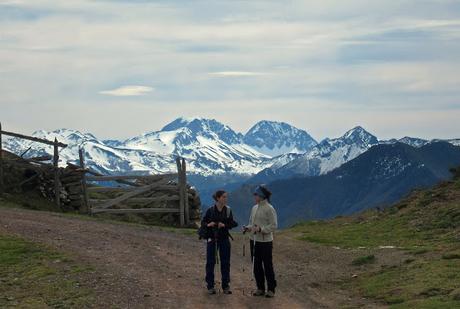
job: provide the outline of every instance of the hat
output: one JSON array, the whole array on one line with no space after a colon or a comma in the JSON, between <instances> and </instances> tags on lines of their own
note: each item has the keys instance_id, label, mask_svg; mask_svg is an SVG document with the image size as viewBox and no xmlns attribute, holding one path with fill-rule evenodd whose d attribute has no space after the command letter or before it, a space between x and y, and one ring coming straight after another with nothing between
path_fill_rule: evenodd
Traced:
<instances>
[{"instance_id":1,"label":"hat","mask_svg":"<svg viewBox=\"0 0 460 309\"><path fill-rule=\"evenodd\" d=\"M267 199L266 193L265 195L263 188L261 187L263 186L257 186L253 193L255 195L257 195L263 199Z\"/></svg>"}]
</instances>

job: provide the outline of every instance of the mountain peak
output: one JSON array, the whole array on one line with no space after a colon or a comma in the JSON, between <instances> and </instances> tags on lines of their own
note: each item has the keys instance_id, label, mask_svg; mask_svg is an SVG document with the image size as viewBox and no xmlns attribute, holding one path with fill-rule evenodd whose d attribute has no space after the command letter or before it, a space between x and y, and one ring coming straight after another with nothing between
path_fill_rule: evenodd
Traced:
<instances>
[{"instance_id":1,"label":"mountain peak","mask_svg":"<svg viewBox=\"0 0 460 309\"><path fill-rule=\"evenodd\" d=\"M358 134L367 133L369 134L369 132L365 130L362 126L357 126L353 128L347 131L347 132L342 136L346 138L351 136L354 135Z\"/></svg>"},{"instance_id":2,"label":"mountain peak","mask_svg":"<svg viewBox=\"0 0 460 309\"><path fill-rule=\"evenodd\" d=\"M32 136L47 139L53 141L56 137L58 141L66 143L74 143L76 142L81 143L82 141L89 140L96 141L97 139L93 134L89 133L82 133L81 131L77 130L64 128L60 128L52 131L40 130L33 132Z\"/></svg>"},{"instance_id":3,"label":"mountain peak","mask_svg":"<svg viewBox=\"0 0 460 309\"><path fill-rule=\"evenodd\" d=\"M165 126L161 130L161 132L176 131L182 129L188 129L191 135L196 136L200 135L211 139L216 136L226 143L231 144L241 143L243 137L241 133L237 133L229 127L214 119L210 119L197 117L186 118L184 117L180 117Z\"/></svg>"},{"instance_id":4,"label":"mountain peak","mask_svg":"<svg viewBox=\"0 0 460 309\"><path fill-rule=\"evenodd\" d=\"M258 122L248 131L244 137L244 142L263 153L275 157L287 153L303 153L307 151L318 143L305 131L283 122L263 120Z\"/></svg>"},{"instance_id":5,"label":"mountain peak","mask_svg":"<svg viewBox=\"0 0 460 309\"><path fill-rule=\"evenodd\" d=\"M176 119L164 126L160 131L174 131L179 129L180 128L186 127L189 123L196 119L198 120L201 118L192 118L180 117Z\"/></svg>"},{"instance_id":6,"label":"mountain peak","mask_svg":"<svg viewBox=\"0 0 460 309\"><path fill-rule=\"evenodd\" d=\"M378 143L378 139L373 135L366 130L361 126L357 126L352 129L346 132L341 138L346 140L350 140L355 143L362 143L370 145Z\"/></svg>"},{"instance_id":7,"label":"mountain peak","mask_svg":"<svg viewBox=\"0 0 460 309\"><path fill-rule=\"evenodd\" d=\"M414 147L420 147L425 145L429 143L429 141L424 139L412 137L406 136L402 138L397 141L403 143L410 145Z\"/></svg>"}]
</instances>

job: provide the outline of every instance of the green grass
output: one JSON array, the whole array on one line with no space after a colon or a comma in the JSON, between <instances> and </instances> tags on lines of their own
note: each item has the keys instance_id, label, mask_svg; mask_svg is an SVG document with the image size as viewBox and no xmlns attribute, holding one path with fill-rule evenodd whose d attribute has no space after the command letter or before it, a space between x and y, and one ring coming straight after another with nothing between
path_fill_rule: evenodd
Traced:
<instances>
[{"instance_id":1,"label":"green grass","mask_svg":"<svg viewBox=\"0 0 460 309\"><path fill-rule=\"evenodd\" d=\"M0 203L1 207L12 208L20 208L36 210L42 210L58 212L62 212L53 202L46 199L34 192L24 192L20 194L12 194L4 193L3 197L0 197Z\"/></svg>"},{"instance_id":2,"label":"green grass","mask_svg":"<svg viewBox=\"0 0 460 309\"><path fill-rule=\"evenodd\" d=\"M438 248L444 246L450 247L458 242L457 231L460 227L460 203L450 202L438 207L439 203L433 205L415 206L406 209L398 210L397 206L390 208L383 213L379 213L371 210L354 217L344 217L326 221L316 221L297 224L290 229L294 232L300 233L299 239L327 245L342 246L347 248L366 247L392 246L418 250Z\"/></svg>"},{"instance_id":3,"label":"green grass","mask_svg":"<svg viewBox=\"0 0 460 309\"><path fill-rule=\"evenodd\" d=\"M94 299L92 291L87 288L80 286L79 278L82 273L92 271L89 267L78 265L65 256L50 249L12 236L0 235L0 308L14 307L25 308L42 308L46 307L61 308L85 308L90 306Z\"/></svg>"},{"instance_id":4,"label":"green grass","mask_svg":"<svg viewBox=\"0 0 460 309\"><path fill-rule=\"evenodd\" d=\"M451 293L460 287L460 261L456 260L448 260L438 259L430 260L420 259L408 264L406 263L399 266L383 268L377 272L372 272L360 276L356 283L352 283L350 288L354 290L357 289L361 295L379 300L395 308L460 308L460 302L454 299Z\"/></svg>"},{"instance_id":5,"label":"green grass","mask_svg":"<svg viewBox=\"0 0 460 309\"><path fill-rule=\"evenodd\" d=\"M365 255L367 256L362 256L357 258L352 261L352 265L357 266L373 263L376 261L375 255Z\"/></svg>"},{"instance_id":6,"label":"green grass","mask_svg":"<svg viewBox=\"0 0 460 309\"><path fill-rule=\"evenodd\" d=\"M435 238L430 241L426 241L432 236L407 228L408 222L407 218L395 218L391 220L368 220L357 223L353 222L346 218L330 221L331 222L324 221L303 223L295 226L292 231L301 233L299 239L327 245L341 246L349 248L364 247L369 247L390 246L411 248L431 246L435 245Z\"/></svg>"}]
</instances>

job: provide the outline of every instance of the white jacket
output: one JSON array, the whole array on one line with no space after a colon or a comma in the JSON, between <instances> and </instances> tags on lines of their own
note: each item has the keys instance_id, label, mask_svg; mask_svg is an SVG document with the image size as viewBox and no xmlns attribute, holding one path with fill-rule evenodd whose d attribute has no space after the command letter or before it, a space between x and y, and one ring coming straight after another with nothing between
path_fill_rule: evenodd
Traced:
<instances>
[{"instance_id":1,"label":"white jacket","mask_svg":"<svg viewBox=\"0 0 460 309\"><path fill-rule=\"evenodd\" d=\"M266 200L264 200L259 203L253 206L252 210L250 215L248 227L252 228L256 225L261 227L261 232L256 232L258 233L251 232L250 235L251 240L254 240L258 242L268 242L273 241L273 233L277 228L277 216L276 211L272 205Z\"/></svg>"}]
</instances>

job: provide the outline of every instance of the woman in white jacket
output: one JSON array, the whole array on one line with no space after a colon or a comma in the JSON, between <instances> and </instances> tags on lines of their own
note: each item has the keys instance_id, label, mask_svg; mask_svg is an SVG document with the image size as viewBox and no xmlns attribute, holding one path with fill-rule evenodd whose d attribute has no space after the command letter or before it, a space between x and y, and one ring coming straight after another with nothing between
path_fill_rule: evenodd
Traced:
<instances>
[{"instance_id":1,"label":"woman in white jacket","mask_svg":"<svg viewBox=\"0 0 460 309\"><path fill-rule=\"evenodd\" d=\"M251 243L250 241L251 252L251 256L253 263L253 271L257 286L257 290L252 294L255 296L264 296L270 298L275 296L276 282L272 259L273 243L273 233L277 228L277 215L275 209L270 203L270 197L272 194L265 186L261 185L255 189L254 194L256 205L253 206L248 225L244 227L244 231L250 233ZM267 292L265 292L265 280L267 284Z\"/></svg>"}]
</instances>

